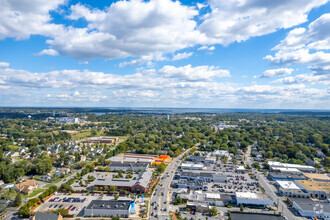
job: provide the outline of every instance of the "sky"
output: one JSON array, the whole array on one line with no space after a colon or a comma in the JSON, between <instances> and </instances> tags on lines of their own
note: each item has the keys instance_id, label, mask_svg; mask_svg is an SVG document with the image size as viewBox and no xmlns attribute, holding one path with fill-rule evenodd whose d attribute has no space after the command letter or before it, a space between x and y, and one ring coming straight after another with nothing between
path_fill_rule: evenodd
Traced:
<instances>
[{"instance_id":1,"label":"sky","mask_svg":"<svg viewBox=\"0 0 330 220\"><path fill-rule=\"evenodd\" d=\"M330 110L330 0L200 0L196 1L148 0L116 0L0 0L0 106L69 107L160 107L203 108L318 109Z\"/></svg>"}]
</instances>

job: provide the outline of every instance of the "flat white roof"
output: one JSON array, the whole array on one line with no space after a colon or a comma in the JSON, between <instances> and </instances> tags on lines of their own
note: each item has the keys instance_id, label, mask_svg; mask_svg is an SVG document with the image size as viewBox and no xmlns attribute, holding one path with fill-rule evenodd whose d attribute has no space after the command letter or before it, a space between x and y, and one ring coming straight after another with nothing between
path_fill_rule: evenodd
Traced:
<instances>
[{"instance_id":1,"label":"flat white roof","mask_svg":"<svg viewBox=\"0 0 330 220\"><path fill-rule=\"evenodd\" d=\"M286 189L290 189L299 190L300 188L292 181L276 181L280 186L281 188Z\"/></svg>"},{"instance_id":2,"label":"flat white roof","mask_svg":"<svg viewBox=\"0 0 330 220\"><path fill-rule=\"evenodd\" d=\"M281 167L274 167L273 170L277 170L281 172L294 172L301 173L301 171L300 171L296 168Z\"/></svg>"},{"instance_id":3,"label":"flat white roof","mask_svg":"<svg viewBox=\"0 0 330 220\"><path fill-rule=\"evenodd\" d=\"M205 193L205 197L211 199L220 199L220 194L218 193Z\"/></svg>"},{"instance_id":4,"label":"flat white roof","mask_svg":"<svg viewBox=\"0 0 330 220\"><path fill-rule=\"evenodd\" d=\"M258 197L256 193L246 192L236 192L236 197L239 198L254 199L258 199Z\"/></svg>"},{"instance_id":5,"label":"flat white roof","mask_svg":"<svg viewBox=\"0 0 330 220\"><path fill-rule=\"evenodd\" d=\"M194 164L186 163L182 163L182 165L180 166L187 167L204 167L204 165L202 164Z\"/></svg>"},{"instance_id":6,"label":"flat white roof","mask_svg":"<svg viewBox=\"0 0 330 220\"><path fill-rule=\"evenodd\" d=\"M310 166L295 164L283 163L276 161L268 161L268 165L271 166L277 166L291 168L295 168L300 169L298 168L303 168L316 169L312 166Z\"/></svg>"}]
</instances>

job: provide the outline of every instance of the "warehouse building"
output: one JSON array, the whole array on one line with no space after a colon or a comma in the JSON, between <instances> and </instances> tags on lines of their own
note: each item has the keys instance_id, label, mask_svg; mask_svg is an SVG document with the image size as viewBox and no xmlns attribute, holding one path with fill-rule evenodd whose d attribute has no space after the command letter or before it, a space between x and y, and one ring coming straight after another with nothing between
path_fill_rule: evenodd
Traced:
<instances>
[{"instance_id":1,"label":"warehouse building","mask_svg":"<svg viewBox=\"0 0 330 220\"><path fill-rule=\"evenodd\" d=\"M313 200L312 199L294 198L289 198L288 200L301 216L310 218L314 218L315 217L321 219L329 219L330 217L330 204L326 202L322 202Z\"/></svg>"},{"instance_id":2,"label":"warehouse building","mask_svg":"<svg viewBox=\"0 0 330 220\"><path fill-rule=\"evenodd\" d=\"M236 199L237 205L251 205L262 206L273 205L273 201L269 198L266 195L266 194L246 192L236 192L235 195L236 195Z\"/></svg>"},{"instance_id":3,"label":"warehouse building","mask_svg":"<svg viewBox=\"0 0 330 220\"><path fill-rule=\"evenodd\" d=\"M111 216L125 218L129 217L130 211L131 211L131 207L134 207L134 203L133 201L125 200L92 200L85 210L84 217L94 217L92 216L109 217Z\"/></svg>"},{"instance_id":4,"label":"warehouse building","mask_svg":"<svg viewBox=\"0 0 330 220\"><path fill-rule=\"evenodd\" d=\"M145 170L149 167L149 163L142 163L144 162L138 163L128 163L116 162L112 162L109 166L112 172L113 171L120 171L118 170L125 171L129 171L127 170L136 171Z\"/></svg>"},{"instance_id":5,"label":"warehouse building","mask_svg":"<svg viewBox=\"0 0 330 220\"><path fill-rule=\"evenodd\" d=\"M279 187L279 191L282 195L290 197L296 196L297 198L298 196L304 198L309 196L308 192L306 190L302 189L298 186L297 186L295 182L291 181L276 181L277 186Z\"/></svg>"},{"instance_id":6,"label":"warehouse building","mask_svg":"<svg viewBox=\"0 0 330 220\"><path fill-rule=\"evenodd\" d=\"M185 179L195 181L204 181L211 182L209 181L216 182L220 182L222 183L227 182L227 178L225 175L213 173L207 172L194 172L184 171L174 177L177 179Z\"/></svg>"},{"instance_id":7,"label":"warehouse building","mask_svg":"<svg viewBox=\"0 0 330 220\"><path fill-rule=\"evenodd\" d=\"M275 170L273 169L284 168L295 168L299 170L299 171L308 172L314 172L315 170L316 169L312 166L310 166L295 164L283 163L276 161L268 161L269 169L271 171Z\"/></svg>"},{"instance_id":8,"label":"warehouse building","mask_svg":"<svg viewBox=\"0 0 330 220\"><path fill-rule=\"evenodd\" d=\"M329 182L325 182L310 180L297 180L296 182L299 187L306 190L311 198L317 198L323 200L329 199L330 197L330 184Z\"/></svg>"},{"instance_id":9,"label":"warehouse building","mask_svg":"<svg viewBox=\"0 0 330 220\"><path fill-rule=\"evenodd\" d=\"M263 220L267 219L268 220L284 220L283 216L270 214L252 213L248 213L236 212L231 212L230 215L232 220Z\"/></svg>"},{"instance_id":10,"label":"warehouse building","mask_svg":"<svg viewBox=\"0 0 330 220\"><path fill-rule=\"evenodd\" d=\"M202 170L204 168L204 164L200 163L182 163L181 165L181 169L194 170Z\"/></svg>"},{"instance_id":11,"label":"warehouse building","mask_svg":"<svg viewBox=\"0 0 330 220\"><path fill-rule=\"evenodd\" d=\"M305 176L301 174L281 172L269 172L269 176L272 180L276 181L279 180L286 181L303 180L307 178Z\"/></svg>"}]
</instances>

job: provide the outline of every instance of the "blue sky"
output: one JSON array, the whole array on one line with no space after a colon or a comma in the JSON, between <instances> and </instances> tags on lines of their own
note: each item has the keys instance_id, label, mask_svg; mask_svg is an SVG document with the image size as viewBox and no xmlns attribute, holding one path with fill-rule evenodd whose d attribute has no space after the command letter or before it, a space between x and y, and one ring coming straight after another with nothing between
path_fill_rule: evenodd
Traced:
<instances>
[{"instance_id":1,"label":"blue sky","mask_svg":"<svg viewBox=\"0 0 330 220\"><path fill-rule=\"evenodd\" d=\"M1 0L0 16L0 106L39 106L146 107L280 108L307 109L330 109L330 13L330 4L328 0L280 0L276 1L242 0L181 1L161 0L102 1L56 0L50 2L45 0Z\"/></svg>"}]
</instances>

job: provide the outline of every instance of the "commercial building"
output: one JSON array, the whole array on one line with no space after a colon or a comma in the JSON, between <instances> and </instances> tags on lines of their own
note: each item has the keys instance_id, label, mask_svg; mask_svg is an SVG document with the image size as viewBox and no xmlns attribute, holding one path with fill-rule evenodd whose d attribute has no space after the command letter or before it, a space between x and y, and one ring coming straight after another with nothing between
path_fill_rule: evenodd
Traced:
<instances>
[{"instance_id":1,"label":"commercial building","mask_svg":"<svg viewBox=\"0 0 330 220\"><path fill-rule=\"evenodd\" d=\"M129 217L130 212L132 207L134 207L134 205L133 201L127 200L92 200L85 210L84 217L94 216L107 217L113 216L118 217L125 218Z\"/></svg>"},{"instance_id":2,"label":"commercial building","mask_svg":"<svg viewBox=\"0 0 330 220\"><path fill-rule=\"evenodd\" d=\"M274 169L283 168L295 168L299 170L299 171L308 172L314 172L315 170L316 169L312 166L310 166L295 164L283 163L276 161L268 161L269 169L269 170L273 171Z\"/></svg>"},{"instance_id":3,"label":"commercial building","mask_svg":"<svg viewBox=\"0 0 330 220\"><path fill-rule=\"evenodd\" d=\"M112 162L109 166L112 172L113 171L120 171L118 170L125 171L131 170L134 171L145 170L149 167L149 163L141 162L143 163L128 163L116 162Z\"/></svg>"},{"instance_id":4,"label":"commercial building","mask_svg":"<svg viewBox=\"0 0 330 220\"><path fill-rule=\"evenodd\" d=\"M182 163L181 165L181 169L196 170L202 170L204 168L204 164L200 163Z\"/></svg>"},{"instance_id":5,"label":"commercial building","mask_svg":"<svg viewBox=\"0 0 330 220\"><path fill-rule=\"evenodd\" d=\"M289 173L283 172L285 173L279 172L269 172L269 176L272 180L276 181L279 180L286 181L303 180L307 178L305 176L301 174Z\"/></svg>"},{"instance_id":6,"label":"commercial building","mask_svg":"<svg viewBox=\"0 0 330 220\"><path fill-rule=\"evenodd\" d=\"M297 174L301 174L302 172L296 168L292 168L280 167L274 167L273 170L275 172L288 173Z\"/></svg>"},{"instance_id":7,"label":"commercial building","mask_svg":"<svg viewBox=\"0 0 330 220\"><path fill-rule=\"evenodd\" d=\"M157 155L139 154L135 154L125 153L127 154L122 153L110 158L109 160L113 162L130 163L135 163L139 162L144 163L148 163L150 164L155 161L158 157Z\"/></svg>"},{"instance_id":8,"label":"commercial building","mask_svg":"<svg viewBox=\"0 0 330 220\"><path fill-rule=\"evenodd\" d=\"M251 205L262 206L273 205L273 201L264 194L259 193L243 192L237 192L235 193L236 197L236 201L237 205Z\"/></svg>"},{"instance_id":9,"label":"commercial building","mask_svg":"<svg viewBox=\"0 0 330 220\"><path fill-rule=\"evenodd\" d=\"M197 181L185 180L181 180L173 184L173 187L176 188L184 188L196 190L203 190L203 189L207 190L207 185L202 181Z\"/></svg>"},{"instance_id":10,"label":"commercial building","mask_svg":"<svg viewBox=\"0 0 330 220\"><path fill-rule=\"evenodd\" d=\"M32 216L31 220L61 220L64 218L60 215L62 214L58 214L44 213L35 213L33 217Z\"/></svg>"},{"instance_id":11,"label":"commercial building","mask_svg":"<svg viewBox=\"0 0 330 220\"><path fill-rule=\"evenodd\" d=\"M105 186L115 186L117 191L118 190L125 190L129 191L133 193L145 193L147 190L149 186L152 176L152 172L150 169L146 169L145 171L141 173L138 177L133 177L132 179L120 178L114 178L111 176L107 178L97 178L94 182L94 187L101 187L101 188Z\"/></svg>"},{"instance_id":12,"label":"commercial building","mask_svg":"<svg viewBox=\"0 0 330 220\"><path fill-rule=\"evenodd\" d=\"M297 186L295 182L291 181L276 181L277 184L279 188L279 191L282 195L290 197L297 196L295 197L300 197L304 198L309 196L307 191L303 189L302 189L298 186Z\"/></svg>"},{"instance_id":13,"label":"commercial building","mask_svg":"<svg viewBox=\"0 0 330 220\"><path fill-rule=\"evenodd\" d=\"M255 213L249 213L235 212L231 212L230 215L232 220L266 220L264 219L271 220L284 220L284 218L283 217L279 215Z\"/></svg>"},{"instance_id":14,"label":"commercial building","mask_svg":"<svg viewBox=\"0 0 330 220\"><path fill-rule=\"evenodd\" d=\"M330 178L327 174L311 173L303 173L303 175L307 177L307 178L315 181L326 182L330 182Z\"/></svg>"},{"instance_id":15,"label":"commercial building","mask_svg":"<svg viewBox=\"0 0 330 220\"><path fill-rule=\"evenodd\" d=\"M166 163L166 164L171 162L172 159L171 158L169 155L161 155L157 158L156 158L154 162L153 163L153 164L160 165L162 163Z\"/></svg>"},{"instance_id":16,"label":"commercial building","mask_svg":"<svg viewBox=\"0 0 330 220\"><path fill-rule=\"evenodd\" d=\"M221 183L227 182L227 178L225 175L213 173L207 172L194 172L184 171L179 174L178 173L175 177L180 179L184 179L196 181L206 181L211 182L209 181L216 182L223 182Z\"/></svg>"},{"instance_id":17,"label":"commercial building","mask_svg":"<svg viewBox=\"0 0 330 220\"><path fill-rule=\"evenodd\" d=\"M185 202L195 202L204 203L208 205L221 206L223 206L223 202L222 202L220 193L207 193L200 191L190 191L189 193L181 194L179 195L181 199Z\"/></svg>"},{"instance_id":18,"label":"commercial building","mask_svg":"<svg viewBox=\"0 0 330 220\"><path fill-rule=\"evenodd\" d=\"M310 218L314 218L315 217L321 219L329 219L330 217L330 204L326 202L322 202L313 200L311 199L293 198L289 198L288 200L301 216Z\"/></svg>"},{"instance_id":19,"label":"commercial building","mask_svg":"<svg viewBox=\"0 0 330 220\"><path fill-rule=\"evenodd\" d=\"M311 198L317 198L322 200L329 199L330 197L330 184L329 182L325 182L310 180L297 180L296 182L299 187L306 190Z\"/></svg>"},{"instance_id":20,"label":"commercial building","mask_svg":"<svg viewBox=\"0 0 330 220\"><path fill-rule=\"evenodd\" d=\"M87 143L98 144L102 143L103 144L113 144L119 141L119 138L115 137L93 137L83 140L83 143Z\"/></svg>"}]
</instances>

